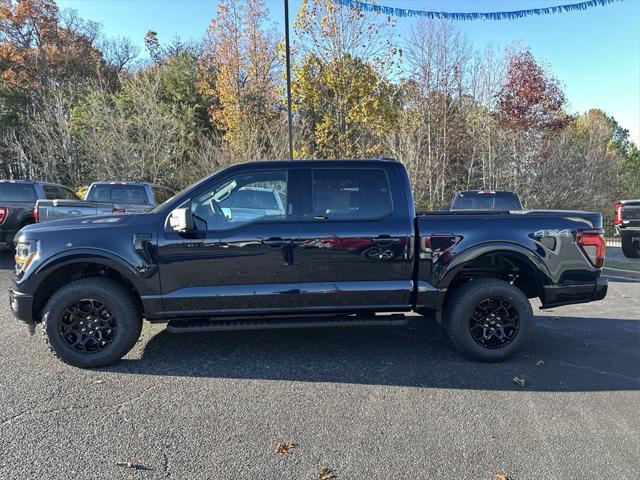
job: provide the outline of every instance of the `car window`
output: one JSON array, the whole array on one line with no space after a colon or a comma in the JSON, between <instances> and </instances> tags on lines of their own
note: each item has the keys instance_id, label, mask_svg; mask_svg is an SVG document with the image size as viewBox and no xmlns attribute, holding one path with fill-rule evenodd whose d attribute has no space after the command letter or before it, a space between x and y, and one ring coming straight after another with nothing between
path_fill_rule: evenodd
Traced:
<instances>
[{"instance_id":1,"label":"car window","mask_svg":"<svg viewBox=\"0 0 640 480\"><path fill-rule=\"evenodd\" d=\"M194 222L198 230L215 230L235 227L242 224L258 220L281 220L286 218L287 192L287 176L286 171L262 171L258 172L244 172L228 178L196 198L191 204L191 209L194 216Z\"/></svg>"},{"instance_id":2,"label":"car window","mask_svg":"<svg viewBox=\"0 0 640 480\"><path fill-rule=\"evenodd\" d=\"M451 210L472 209L482 210L486 209L505 210L520 210L522 207L516 195L512 193L502 192L491 193L473 192L462 192L455 197Z\"/></svg>"},{"instance_id":3,"label":"car window","mask_svg":"<svg viewBox=\"0 0 640 480\"><path fill-rule=\"evenodd\" d=\"M312 173L313 216L326 217L330 219L361 219L382 217L390 213L392 208L391 196L387 177L384 171L375 169L316 169Z\"/></svg>"},{"instance_id":4,"label":"car window","mask_svg":"<svg viewBox=\"0 0 640 480\"><path fill-rule=\"evenodd\" d=\"M60 198L63 198L69 200L77 200L79 199L77 195L70 189L66 187L62 187L60 188L62 195Z\"/></svg>"},{"instance_id":5,"label":"car window","mask_svg":"<svg viewBox=\"0 0 640 480\"><path fill-rule=\"evenodd\" d=\"M5 182L0 182L0 201L12 202L31 202L36 200L36 193L32 184Z\"/></svg>"},{"instance_id":6,"label":"car window","mask_svg":"<svg viewBox=\"0 0 640 480\"><path fill-rule=\"evenodd\" d=\"M153 186L152 189L154 197L156 204L160 205L170 198L172 196L172 192L169 190L165 188L157 187Z\"/></svg>"},{"instance_id":7,"label":"car window","mask_svg":"<svg viewBox=\"0 0 640 480\"><path fill-rule=\"evenodd\" d=\"M99 202L139 205L149 204L144 186L139 185L113 184L98 184L92 186L87 197L87 200Z\"/></svg>"},{"instance_id":8,"label":"car window","mask_svg":"<svg viewBox=\"0 0 640 480\"><path fill-rule=\"evenodd\" d=\"M57 186L49 185L44 185L42 186L45 196L46 199L57 199L61 198L60 196L60 192Z\"/></svg>"}]
</instances>

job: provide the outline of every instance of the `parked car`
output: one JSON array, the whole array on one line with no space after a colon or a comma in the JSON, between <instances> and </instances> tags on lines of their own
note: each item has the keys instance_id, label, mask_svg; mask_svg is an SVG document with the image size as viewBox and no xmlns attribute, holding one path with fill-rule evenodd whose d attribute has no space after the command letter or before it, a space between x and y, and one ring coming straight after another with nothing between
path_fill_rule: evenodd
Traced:
<instances>
[{"instance_id":1,"label":"parked car","mask_svg":"<svg viewBox=\"0 0 640 480\"><path fill-rule=\"evenodd\" d=\"M56 199L61 198L74 200L78 198L70 188L57 184L48 182L25 180L0 180L0 247L12 246L15 234L24 226L35 222L34 213L34 208L38 199Z\"/></svg>"},{"instance_id":2,"label":"parked car","mask_svg":"<svg viewBox=\"0 0 640 480\"><path fill-rule=\"evenodd\" d=\"M615 214L614 221L616 232L620 235L623 254L629 258L640 258L640 200L623 200L616 203L615 208Z\"/></svg>"},{"instance_id":3,"label":"parked car","mask_svg":"<svg viewBox=\"0 0 640 480\"><path fill-rule=\"evenodd\" d=\"M13 314L33 330L39 321L50 348L61 360L78 367L97 367L114 363L129 351L140 335L143 318L151 322L168 322L168 330L175 333L229 330L337 326L406 325L410 311L432 316L443 323L453 344L466 355L483 361L500 361L520 351L532 334L535 323L529 298L539 297L543 308L604 299L608 281L600 275L605 253L601 214L576 211L529 211L516 214L486 211L444 211L416 215L408 174L402 163L378 160L329 161L259 162L236 165L204 179L148 213L71 219L27 226L19 234L15 282L9 292ZM284 210L265 208L259 195L241 208L255 207L261 216L227 218L218 201L256 188L274 190L283 200ZM380 254L363 253L374 247Z\"/></svg>"},{"instance_id":4,"label":"parked car","mask_svg":"<svg viewBox=\"0 0 640 480\"><path fill-rule=\"evenodd\" d=\"M523 210L522 202L516 193L509 191L495 191L488 189L484 189L477 191L467 191L459 192L454 198L451 205L450 210L501 210L506 211Z\"/></svg>"},{"instance_id":5,"label":"parked car","mask_svg":"<svg viewBox=\"0 0 640 480\"><path fill-rule=\"evenodd\" d=\"M174 194L171 190L162 186L138 182L93 182L87 192L85 200L38 200L36 207L36 222L44 222L72 217L103 215L109 215L115 213L140 213L148 211L165 201Z\"/></svg>"}]
</instances>

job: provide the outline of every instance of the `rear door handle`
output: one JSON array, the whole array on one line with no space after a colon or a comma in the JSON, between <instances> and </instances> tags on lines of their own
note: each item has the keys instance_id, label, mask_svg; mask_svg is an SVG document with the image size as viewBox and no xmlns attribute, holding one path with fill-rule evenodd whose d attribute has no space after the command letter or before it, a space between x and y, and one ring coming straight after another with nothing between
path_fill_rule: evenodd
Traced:
<instances>
[{"instance_id":1,"label":"rear door handle","mask_svg":"<svg viewBox=\"0 0 640 480\"><path fill-rule=\"evenodd\" d=\"M373 238L373 242L380 245L388 245L396 243L398 243L402 240L398 237L393 237L389 235L378 235L380 236Z\"/></svg>"},{"instance_id":2,"label":"rear door handle","mask_svg":"<svg viewBox=\"0 0 640 480\"><path fill-rule=\"evenodd\" d=\"M281 247L292 243L292 239L284 239L280 237L269 237L271 238L261 240L261 243L270 247L275 248Z\"/></svg>"}]
</instances>

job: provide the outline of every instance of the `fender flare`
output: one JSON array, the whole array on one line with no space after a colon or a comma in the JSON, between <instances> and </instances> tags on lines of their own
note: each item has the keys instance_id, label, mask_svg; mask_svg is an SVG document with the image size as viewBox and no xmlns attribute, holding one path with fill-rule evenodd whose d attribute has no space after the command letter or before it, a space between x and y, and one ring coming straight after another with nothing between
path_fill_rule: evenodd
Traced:
<instances>
[{"instance_id":1,"label":"fender flare","mask_svg":"<svg viewBox=\"0 0 640 480\"><path fill-rule=\"evenodd\" d=\"M143 275L136 270L135 266L122 257L111 252L96 249L86 248L77 248L58 253L50 257L42 264L30 275L34 281L33 289L34 293L42 283L53 274L68 266L84 263L89 263L106 266L119 273L124 278L131 283L140 294L149 289L145 284Z\"/></svg>"},{"instance_id":2,"label":"fender flare","mask_svg":"<svg viewBox=\"0 0 640 480\"><path fill-rule=\"evenodd\" d=\"M528 248L518 244L509 242L488 242L475 245L458 253L455 257L446 267L439 276L439 283L441 288L448 288L455 277L460 271L472 261L482 256L490 254L502 254L522 260L531 267L533 272L538 276L540 286L551 283L551 276L546 266L540 256Z\"/></svg>"}]
</instances>

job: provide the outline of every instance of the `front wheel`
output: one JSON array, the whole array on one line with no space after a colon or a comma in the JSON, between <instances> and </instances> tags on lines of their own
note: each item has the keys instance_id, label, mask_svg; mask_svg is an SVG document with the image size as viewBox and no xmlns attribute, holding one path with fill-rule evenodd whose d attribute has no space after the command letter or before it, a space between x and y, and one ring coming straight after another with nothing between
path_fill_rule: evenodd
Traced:
<instances>
[{"instance_id":1,"label":"front wheel","mask_svg":"<svg viewBox=\"0 0 640 480\"><path fill-rule=\"evenodd\" d=\"M621 239L622 250L625 257L630 258L640 258L640 238L636 238L629 236L622 236Z\"/></svg>"},{"instance_id":2,"label":"front wheel","mask_svg":"<svg viewBox=\"0 0 640 480\"><path fill-rule=\"evenodd\" d=\"M115 281L105 278L86 278L71 283L57 291L48 301L43 311L43 336L52 353L66 363L82 368L90 368L106 366L117 362L131 349L140 336L142 321L140 311L132 293Z\"/></svg>"},{"instance_id":3,"label":"front wheel","mask_svg":"<svg viewBox=\"0 0 640 480\"><path fill-rule=\"evenodd\" d=\"M524 346L533 333L533 314L530 302L523 292L507 282L496 279L478 279L467 283L451 293L452 297L446 312L445 328L452 343L465 355L476 360L492 362L502 361L513 355Z\"/></svg>"}]
</instances>

